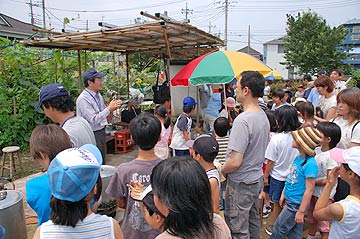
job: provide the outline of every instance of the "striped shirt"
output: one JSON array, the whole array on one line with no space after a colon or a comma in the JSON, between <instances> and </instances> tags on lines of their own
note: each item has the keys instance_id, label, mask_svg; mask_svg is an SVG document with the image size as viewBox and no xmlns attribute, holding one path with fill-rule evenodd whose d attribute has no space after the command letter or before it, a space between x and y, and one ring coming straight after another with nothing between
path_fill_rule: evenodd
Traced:
<instances>
[{"instance_id":1,"label":"striped shirt","mask_svg":"<svg viewBox=\"0 0 360 239\"><path fill-rule=\"evenodd\" d=\"M214 161L214 163L218 163L222 165L223 164L225 163L225 158L227 150L229 139L229 137L227 136L223 137L216 137L216 139L219 145L219 151L217 156Z\"/></svg>"},{"instance_id":2,"label":"striped shirt","mask_svg":"<svg viewBox=\"0 0 360 239\"><path fill-rule=\"evenodd\" d=\"M94 238L98 239L111 239L115 238L112 218L102 215L92 213L86 217L85 217L83 221L79 221L74 228L71 226L56 225L50 220L42 224L40 228L40 238L53 238L60 239L64 238L81 239L90 239Z\"/></svg>"}]
</instances>

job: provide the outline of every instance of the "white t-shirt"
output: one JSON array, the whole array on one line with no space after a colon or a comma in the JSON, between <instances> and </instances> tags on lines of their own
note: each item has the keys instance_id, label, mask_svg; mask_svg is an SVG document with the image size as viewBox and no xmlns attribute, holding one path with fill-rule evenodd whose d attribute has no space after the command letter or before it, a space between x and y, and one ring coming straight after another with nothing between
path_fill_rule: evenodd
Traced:
<instances>
[{"instance_id":1,"label":"white t-shirt","mask_svg":"<svg viewBox=\"0 0 360 239\"><path fill-rule=\"evenodd\" d=\"M330 155L330 151L321 152L321 147L317 147L316 149L315 147L315 154L316 152L315 158L318 168L318 175L316 179L316 180L323 179L327 178L327 171L332 169L338 165L335 160L331 159ZM315 186L314 190L313 195L317 197L320 197L320 195L323 190L324 186ZM334 197L336 191L336 187L333 187L329 198L333 198L333 195Z\"/></svg>"},{"instance_id":2,"label":"white t-shirt","mask_svg":"<svg viewBox=\"0 0 360 239\"><path fill-rule=\"evenodd\" d=\"M326 97L322 95L322 97L321 95L318 103L317 106L319 106L323 112L324 116L324 118L326 118L329 110L332 108L336 108L337 106L336 95L332 95L332 96L328 98L324 98Z\"/></svg>"},{"instance_id":3,"label":"white t-shirt","mask_svg":"<svg viewBox=\"0 0 360 239\"><path fill-rule=\"evenodd\" d=\"M360 123L359 123L355 126L354 130L352 130L357 121L355 121L351 124L341 116L334 119L333 122L337 124L341 129L341 137L340 141L337 145L338 148L346 149L350 147L350 142L356 143L360 143Z\"/></svg>"},{"instance_id":4,"label":"white t-shirt","mask_svg":"<svg viewBox=\"0 0 360 239\"><path fill-rule=\"evenodd\" d=\"M77 116L67 120L62 126L63 129L67 132L74 147L78 148L86 144L91 144L96 145L96 142L94 134L92 129L89 123L83 118L79 116Z\"/></svg>"},{"instance_id":5,"label":"white t-shirt","mask_svg":"<svg viewBox=\"0 0 360 239\"><path fill-rule=\"evenodd\" d=\"M344 209L344 213L342 219L338 221L333 220L329 235L329 239L336 239L340 238L345 239L359 239L360 229L359 217L360 211L360 200L352 195L348 195L345 199L338 202L337 203L341 205Z\"/></svg>"},{"instance_id":6,"label":"white t-shirt","mask_svg":"<svg viewBox=\"0 0 360 239\"><path fill-rule=\"evenodd\" d=\"M291 166L294 160L299 154L298 149L292 148L292 144L293 138L291 132L275 133L271 138L266 150L265 154L265 158L269 160L274 161L274 165L272 170L270 174L274 179L281 181L285 181L290 171Z\"/></svg>"}]
</instances>

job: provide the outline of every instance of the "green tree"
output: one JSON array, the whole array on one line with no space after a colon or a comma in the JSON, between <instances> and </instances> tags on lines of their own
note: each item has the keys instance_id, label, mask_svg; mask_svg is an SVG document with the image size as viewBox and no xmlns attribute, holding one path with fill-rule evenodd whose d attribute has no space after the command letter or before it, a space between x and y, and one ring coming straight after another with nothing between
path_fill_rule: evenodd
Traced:
<instances>
[{"instance_id":1,"label":"green tree","mask_svg":"<svg viewBox=\"0 0 360 239\"><path fill-rule=\"evenodd\" d=\"M326 20L321 17L316 13L310 11L308 12L304 12L295 16L287 15L287 36L285 40L285 57L287 66L294 66L299 68L299 73L315 73L319 70L323 69L328 70L341 67L344 59L346 58L347 54L341 51L338 47L345 38L348 33L346 29L341 26L331 28L326 22Z\"/></svg>"}]
</instances>

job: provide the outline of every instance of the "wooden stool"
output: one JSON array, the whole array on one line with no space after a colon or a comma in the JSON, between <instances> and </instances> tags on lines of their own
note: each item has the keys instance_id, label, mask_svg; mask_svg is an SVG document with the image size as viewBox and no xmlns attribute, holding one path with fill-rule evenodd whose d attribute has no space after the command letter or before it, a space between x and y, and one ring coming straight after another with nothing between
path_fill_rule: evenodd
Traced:
<instances>
[{"instance_id":1,"label":"wooden stool","mask_svg":"<svg viewBox=\"0 0 360 239\"><path fill-rule=\"evenodd\" d=\"M18 146L10 146L2 149L3 155L2 159L1 176L3 176L4 170L5 168L10 170L10 178L13 178L13 171L16 172L15 162L14 157L14 153L18 154L17 155L18 161L19 161L20 169L23 170L22 163L19 154L20 147ZM6 155L9 154L10 157L9 166L5 166Z\"/></svg>"},{"instance_id":2,"label":"wooden stool","mask_svg":"<svg viewBox=\"0 0 360 239\"><path fill-rule=\"evenodd\" d=\"M120 153L124 153L131 152L134 148L134 142L131 138L130 132L127 128L126 130L122 130L115 133L114 136L114 145L115 149L114 152L115 154Z\"/></svg>"}]
</instances>

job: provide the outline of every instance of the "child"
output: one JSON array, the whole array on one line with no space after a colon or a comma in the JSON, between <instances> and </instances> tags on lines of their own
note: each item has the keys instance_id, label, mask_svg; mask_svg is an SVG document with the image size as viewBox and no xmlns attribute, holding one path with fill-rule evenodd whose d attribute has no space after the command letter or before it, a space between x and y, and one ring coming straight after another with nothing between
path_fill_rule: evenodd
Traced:
<instances>
[{"instance_id":1,"label":"child","mask_svg":"<svg viewBox=\"0 0 360 239\"><path fill-rule=\"evenodd\" d=\"M214 239L230 239L231 235L230 231L224 220L220 215L213 213L211 197L211 191L209 181L204 170L198 162L190 157L175 157L164 160L154 167L151 177L151 184L154 195L154 202L156 207L166 218L164 222L164 231L155 239L201 238Z\"/></svg>"},{"instance_id":2,"label":"child","mask_svg":"<svg viewBox=\"0 0 360 239\"><path fill-rule=\"evenodd\" d=\"M154 194L153 194L151 185L147 186L144 190L144 186L141 183L137 182L131 182L133 183L129 186L131 190L130 194L131 198L137 201L140 201L140 207L143 215L147 223L154 229L159 229L162 233L164 230L164 226L165 216L159 211L155 205L154 200Z\"/></svg>"},{"instance_id":3,"label":"child","mask_svg":"<svg viewBox=\"0 0 360 239\"><path fill-rule=\"evenodd\" d=\"M168 109L164 106L158 106L155 110L155 116L160 120L162 128L161 132L160 139L155 146L154 151L155 149L155 153L159 158L163 159L167 159L169 155L169 151L168 142L171 132L171 128L170 125L164 125L166 124L166 120L168 116Z\"/></svg>"},{"instance_id":4,"label":"child","mask_svg":"<svg viewBox=\"0 0 360 239\"><path fill-rule=\"evenodd\" d=\"M50 206L52 209L50 220L42 224L35 233L33 239L44 238L71 238L75 239L86 238L106 238L123 239L124 235L118 223L112 218L104 215L94 214L91 210L90 201L99 190L101 193L101 187L99 188L97 182L99 181L102 161L102 156L100 151L95 145L87 144L77 148L73 148L62 151L51 161L48 170L49 183L52 196Z\"/></svg>"},{"instance_id":5,"label":"child","mask_svg":"<svg viewBox=\"0 0 360 239\"><path fill-rule=\"evenodd\" d=\"M356 146L346 150L340 149L334 149L330 151L331 158L342 164L341 166L334 168L329 174L328 180L315 206L314 213L314 217L318 220L332 220L332 225L330 229L329 238L333 239L340 238L354 239L359 238L360 232L360 225L359 221L360 207L360 147ZM340 201L330 205L326 204L333 188L336 186L339 175L346 182L350 185L350 195Z\"/></svg>"},{"instance_id":6,"label":"child","mask_svg":"<svg viewBox=\"0 0 360 239\"><path fill-rule=\"evenodd\" d=\"M298 113L302 120L302 124L301 127L315 127L314 124L314 106L309 102L297 102L295 105L298 111Z\"/></svg>"},{"instance_id":7,"label":"child","mask_svg":"<svg viewBox=\"0 0 360 239\"><path fill-rule=\"evenodd\" d=\"M50 163L57 154L64 150L72 147L72 143L68 134L60 126L52 124L47 125L38 125L32 132L30 139L30 152L32 159L36 161L46 170L49 168ZM39 226L44 222L49 220L51 212L50 204L51 194L48 176L46 172L42 175L29 180L26 184L26 201L36 213L38 217L38 222L37 226Z\"/></svg>"},{"instance_id":8,"label":"child","mask_svg":"<svg viewBox=\"0 0 360 239\"><path fill-rule=\"evenodd\" d=\"M315 185L315 178L317 177L318 171L316 162L314 158L315 153L314 149L319 144L321 139L320 132L316 129L310 127L306 127L292 132L293 140L292 146L299 150L299 156L296 157L293 163L289 174L286 180L285 187L282 193L280 201L280 205L284 207L275 223L273 232L270 239L280 239L285 238L287 234L289 238L302 238L302 231L303 227L305 210L306 210L310 202Z\"/></svg>"},{"instance_id":9,"label":"child","mask_svg":"<svg viewBox=\"0 0 360 239\"><path fill-rule=\"evenodd\" d=\"M318 168L318 175L315 182L315 188L311 199L309 208L308 213L308 222L309 224L308 239L314 239L317 229L321 232L323 239L327 239L329 234L330 226L330 221L317 221L313 216L314 207L327 181L327 176L331 169L335 168L338 164L330 158L330 149L335 148L341 137L341 131L339 126L334 123L330 122L320 122L316 127L320 133L321 137L320 146L322 146L315 149L316 154L315 158ZM327 204L331 204L335 193L335 187L331 193Z\"/></svg>"},{"instance_id":10,"label":"child","mask_svg":"<svg viewBox=\"0 0 360 239\"><path fill-rule=\"evenodd\" d=\"M191 140L190 135L192 127L193 128L200 134L200 130L196 127L192 120L191 115L194 111L197 103L196 102L194 98L188 96L183 99L183 113L178 117L173 129L172 141L170 145L170 147L174 150L174 154L175 156L179 156L190 155L189 147L187 146L186 145L186 141Z\"/></svg>"},{"instance_id":11,"label":"child","mask_svg":"<svg viewBox=\"0 0 360 239\"><path fill-rule=\"evenodd\" d=\"M145 221L144 217L142 216L139 203L130 198L127 185L131 183L131 180L142 183L145 187L150 184L150 175L154 166L158 164L161 160L154 154L154 147L160 138L161 128L161 123L155 116L148 113L143 113L134 118L130 123L130 132L135 143L139 148L139 152L137 158L129 162L121 164L117 169L106 190L106 193L117 199L118 206L125 209L124 219L121 225L126 238L137 238L141 239L150 238L155 238L161 231L152 229Z\"/></svg>"},{"instance_id":12,"label":"child","mask_svg":"<svg viewBox=\"0 0 360 239\"><path fill-rule=\"evenodd\" d=\"M269 195L269 185L265 186L264 186L260 196L261 196L262 199L264 199L264 203L262 215L263 218L267 218L269 215L271 211L271 207L270 203L271 201ZM270 130L269 139L270 141L272 137L277 131L277 124L275 116L275 112L270 110L266 110L268 111L265 111L267 117L270 125ZM265 160L265 162L263 164L263 173L265 174L267 164L267 160Z\"/></svg>"},{"instance_id":13,"label":"child","mask_svg":"<svg viewBox=\"0 0 360 239\"><path fill-rule=\"evenodd\" d=\"M275 110L284 105L285 105L284 98L285 100L285 93L283 89L278 89L280 88L276 89L275 90L272 95L272 98L273 104L271 108L271 110Z\"/></svg>"},{"instance_id":14,"label":"child","mask_svg":"<svg viewBox=\"0 0 360 239\"><path fill-rule=\"evenodd\" d=\"M194 140L191 140L186 143L191 149L192 147L191 154L194 159L199 162L206 172L208 178L210 183L211 191L211 195L213 208L213 212L219 214L219 198L220 180L220 176L218 171L213 162L219 151L219 145L215 138L209 135L204 134L199 136Z\"/></svg>"},{"instance_id":15,"label":"child","mask_svg":"<svg viewBox=\"0 0 360 239\"><path fill-rule=\"evenodd\" d=\"M215 138L219 145L219 151L214 161L214 164L218 170L220 175L220 180L219 203L219 208L220 210L224 210L224 202L223 193L225 189L226 185L226 177L221 173L221 169L223 165L225 162L225 158L229 140L228 132L230 128L230 124L228 119L224 117L220 117L215 120L214 124Z\"/></svg>"},{"instance_id":16,"label":"child","mask_svg":"<svg viewBox=\"0 0 360 239\"><path fill-rule=\"evenodd\" d=\"M275 110L275 117L278 126L277 133L274 134L270 140L265 153L265 158L267 161L266 169L264 175L264 186L270 186L269 191L270 200L272 201L274 206L273 214L274 222L282 210L279 203L282 192L294 158L299 154L297 150L291 147L292 136L290 132L299 128L300 124L298 120L297 112L294 107L285 105ZM273 229L272 225L268 225L265 230L270 236Z\"/></svg>"},{"instance_id":17,"label":"child","mask_svg":"<svg viewBox=\"0 0 360 239\"><path fill-rule=\"evenodd\" d=\"M291 84L287 83L286 86L285 90L284 88L285 94L287 94L286 100L285 101L289 104L293 103L292 102L292 98L293 94L292 92L292 88Z\"/></svg>"}]
</instances>

